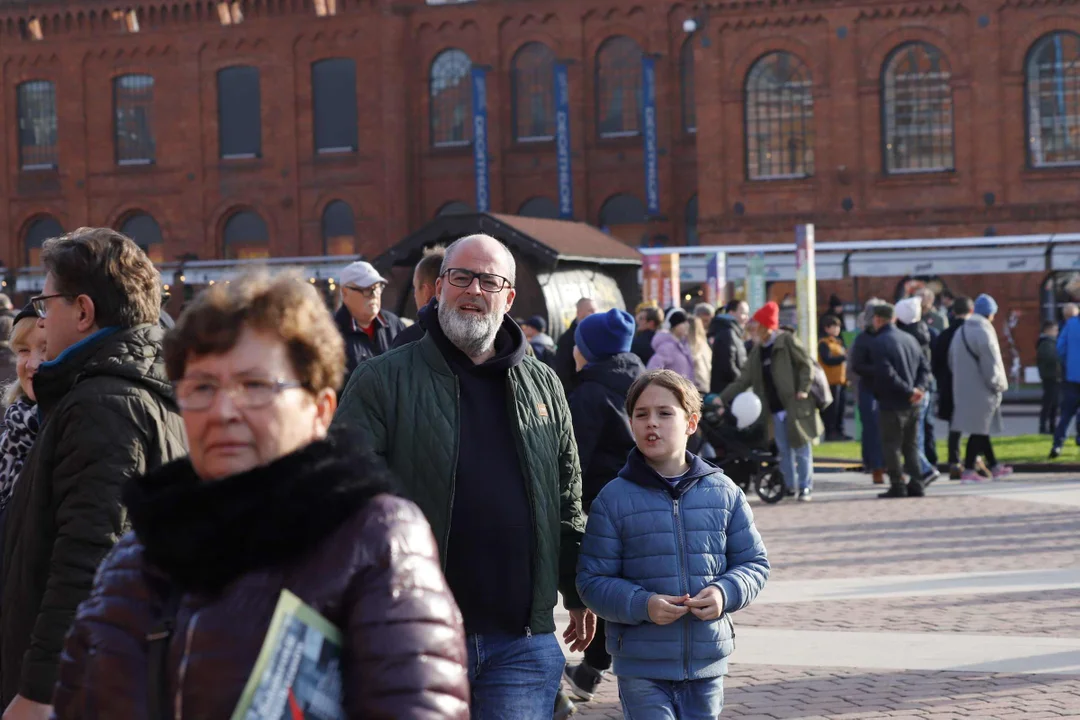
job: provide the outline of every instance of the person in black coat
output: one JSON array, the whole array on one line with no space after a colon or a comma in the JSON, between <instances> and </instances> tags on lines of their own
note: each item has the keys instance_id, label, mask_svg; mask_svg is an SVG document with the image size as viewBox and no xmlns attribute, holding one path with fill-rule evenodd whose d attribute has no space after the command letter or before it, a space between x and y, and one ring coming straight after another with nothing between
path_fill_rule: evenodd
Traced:
<instances>
[{"instance_id":1,"label":"person in black coat","mask_svg":"<svg viewBox=\"0 0 1080 720\"><path fill-rule=\"evenodd\" d=\"M937 383L938 401L937 417L951 424L954 410L953 383L953 375L949 363L949 350L957 330L963 326L964 322L973 313L973 304L971 298L960 296L953 299L952 312L949 327L940 333L932 346L931 369ZM950 430L948 437L948 458L950 477L957 480L961 478L963 467L960 462L960 447L962 433Z\"/></svg>"},{"instance_id":2,"label":"person in black coat","mask_svg":"<svg viewBox=\"0 0 1080 720\"><path fill-rule=\"evenodd\" d=\"M445 255L445 249L441 246L436 246L425 250L423 256L414 269L413 280L413 293L416 306L418 319L414 324L401 331L394 339L391 344L391 349L422 339L427 331L419 318L420 310L429 305L436 295L435 287L441 270L441 266Z\"/></svg>"},{"instance_id":3,"label":"person in black coat","mask_svg":"<svg viewBox=\"0 0 1080 720\"><path fill-rule=\"evenodd\" d=\"M584 297L578 300L576 307L576 317L567 330L557 339L555 357L553 366L568 396L577 384L577 370L573 351L575 346L575 334L579 323L586 317L599 312L595 301Z\"/></svg>"},{"instance_id":4,"label":"person in black coat","mask_svg":"<svg viewBox=\"0 0 1080 720\"><path fill-rule=\"evenodd\" d=\"M717 314L711 323L707 333L712 343L712 365L710 383L710 392L718 394L738 378L748 358L744 334L744 330L750 316L748 303L734 299L726 305L722 314Z\"/></svg>"},{"instance_id":5,"label":"person in black coat","mask_svg":"<svg viewBox=\"0 0 1080 720\"><path fill-rule=\"evenodd\" d=\"M652 346L653 339L663 323L664 318L658 307L645 307L638 312L636 320L637 324L637 332L633 339L631 351L639 357L643 364L647 364L654 353Z\"/></svg>"},{"instance_id":6,"label":"person in black coat","mask_svg":"<svg viewBox=\"0 0 1080 720\"><path fill-rule=\"evenodd\" d=\"M616 308L605 313L591 315L578 322L573 352L578 369L579 382L569 399L581 467L583 507L587 513L592 502L607 483L618 475L635 444L625 403L630 386L645 370L644 364L631 350L636 320L628 313ZM611 658L605 648L604 621L598 617L595 638L586 650L582 664L567 667L565 675L575 695L584 700L591 700L603 675L611 667Z\"/></svg>"},{"instance_id":7,"label":"person in black coat","mask_svg":"<svg viewBox=\"0 0 1080 720\"><path fill-rule=\"evenodd\" d=\"M346 360L345 384L358 365L389 350L395 338L406 328L398 316L382 308L382 293L388 281L380 275L370 263L359 261L346 266L341 278L342 305L334 315L334 321L345 342Z\"/></svg>"}]
</instances>

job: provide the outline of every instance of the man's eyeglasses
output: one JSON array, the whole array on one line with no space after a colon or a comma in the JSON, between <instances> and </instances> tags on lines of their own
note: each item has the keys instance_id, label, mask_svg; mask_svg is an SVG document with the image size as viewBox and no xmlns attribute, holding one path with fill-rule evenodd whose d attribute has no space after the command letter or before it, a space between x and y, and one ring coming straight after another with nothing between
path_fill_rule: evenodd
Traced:
<instances>
[{"instance_id":1,"label":"man's eyeglasses","mask_svg":"<svg viewBox=\"0 0 1080 720\"><path fill-rule=\"evenodd\" d=\"M367 288L362 288L351 286L343 286L350 291L356 292L367 298L373 298L382 295L386 285L382 283L377 283Z\"/></svg>"},{"instance_id":2,"label":"man's eyeglasses","mask_svg":"<svg viewBox=\"0 0 1080 720\"><path fill-rule=\"evenodd\" d=\"M200 378L185 378L174 383L177 402L181 409L191 411L206 411L212 406L218 393L224 391L240 409L261 409L271 404L277 395L285 390L303 387L301 383L278 380L271 380L252 378L235 380L224 386L215 380Z\"/></svg>"},{"instance_id":3,"label":"man's eyeglasses","mask_svg":"<svg viewBox=\"0 0 1080 720\"><path fill-rule=\"evenodd\" d=\"M463 268L450 268L441 275L453 286L460 288L469 288L472 284L474 279L478 279L480 289L489 293L495 293L507 288L512 288L513 284L506 278L492 273L477 273Z\"/></svg>"},{"instance_id":4,"label":"man's eyeglasses","mask_svg":"<svg viewBox=\"0 0 1080 720\"><path fill-rule=\"evenodd\" d=\"M77 295L66 293L54 293L54 294L35 296L30 299L30 302L34 311L39 318L45 318L47 314L47 301L51 299L60 297L69 298L77 297Z\"/></svg>"}]
</instances>

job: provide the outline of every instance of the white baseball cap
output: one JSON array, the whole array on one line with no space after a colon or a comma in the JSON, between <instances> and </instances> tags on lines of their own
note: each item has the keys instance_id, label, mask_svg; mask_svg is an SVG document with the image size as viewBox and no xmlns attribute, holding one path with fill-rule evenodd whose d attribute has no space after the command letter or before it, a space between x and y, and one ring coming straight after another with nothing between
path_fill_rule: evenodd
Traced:
<instances>
[{"instance_id":1,"label":"white baseball cap","mask_svg":"<svg viewBox=\"0 0 1080 720\"><path fill-rule=\"evenodd\" d=\"M379 283L388 284L388 281L378 273L371 263L363 261L357 261L347 266L342 272L340 285L344 286L351 286L359 288L367 288Z\"/></svg>"}]
</instances>

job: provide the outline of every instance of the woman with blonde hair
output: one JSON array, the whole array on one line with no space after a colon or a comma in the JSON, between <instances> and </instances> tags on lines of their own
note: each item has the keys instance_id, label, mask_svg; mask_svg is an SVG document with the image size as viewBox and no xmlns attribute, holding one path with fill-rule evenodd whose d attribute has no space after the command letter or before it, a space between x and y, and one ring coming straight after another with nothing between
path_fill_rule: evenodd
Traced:
<instances>
[{"instance_id":1,"label":"woman with blonde hair","mask_svg":"<svg viewBox=\"0 0 1080 720\"><path fill-rule=\"evenodd\" d=\"M15 316L9 342L11 350L15 354L17 379L8 385L4 392L5 413L0 428L0 515L4 512L24 463L37 436L39 426L36 398L33 386L33 378L39 365L45 360L45 331L39 324L37 315L30 305Z\"/></svg>"},{"instance_id":2,"label":"woman with blonde hair","mask_svg":"<svg viewBox=\"0 0 1080 720\"><path fill-rule=\"evenodd\" d=\"M691 379L695 386L703 395L709 393L712 367L712 351L707 339L705 327L700 317L693 315L688 320L689 329L688 340L693 360L694 375Z\"/></svg>"}]
</instances>

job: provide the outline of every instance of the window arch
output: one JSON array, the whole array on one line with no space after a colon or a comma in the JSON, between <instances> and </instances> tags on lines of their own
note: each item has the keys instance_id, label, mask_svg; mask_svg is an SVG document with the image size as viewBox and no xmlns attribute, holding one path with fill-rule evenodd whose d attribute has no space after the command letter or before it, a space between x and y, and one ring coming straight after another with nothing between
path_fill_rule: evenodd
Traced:
<instances>
[{"instance_id":1,"label":"window arch","mask_svg":"<svg viewBox=\"0 0 1080 720\"><path fill-rule=\"evenodd\" d=\"M128 74L114 78L113 85L115 127L116 162L120 165L144 165L153 163L155 159L155 147L153 134L152 113L154 89L154 79L151 75Z\"/></svg>"},{"instance_id":2,"label":"window arch","mask_svg":"<svg viewBox=\"0 0 1080 720\"><path fill-rule=\"evenodd\" d=\"M642 67L642 50L636 41L624 36L615 36L605 41L597 53L596 68L597 118L598 130L601 138L610 138L634 136L640 133L640 118L643 106Z\"/></svg>"},{"instance_id":3,"label":"window arch","mask_svg":"<svg viewBox=\"0 0 1080 720\"><path fill-rule=\"evenodd\" d=\"M439 54L432 63L430 77L430 112L432 143L434 147L466 146L472 143L472 86L471 79L472 61L466 53L457 49L449 49Z\"/></svg>"},{"instance_id":4,"label":"window arch","mask_svg":"<svg viewBox=\"0 0 1080 720\"><path fill-rule=\"evenodd\" d=\"M313 99L312 103L315 153L322 154L352 152L358 149L358 122L356 64L352 58L331 58L311 63L311 75Z\"/></svg>"},{"instance_id":5,"label":"window arch","mask_svg":"<svg viewBox=\"0 0 1080 720\"><path fill-rule=\"evenodd\" d=\"M250 66L230 66L217 71L218 118L219 130L219 154L222 159L235 159L256 158L261 156L261 117L260 80L258 68Z\"/></svg>"},{"instance_id":6,"label":"window arch","mask_svg":"<svg viewBox=\"0 0 1080 720\"><path fill-rule=\"evenodd\" d=\"M265 222L255 211L243 210L232 214L224 225L223 236L225 255L227 259L259 259L269 257L269 234Z\"/></svg>"},{"instance_id":7,"label":"window arch","mask_svg":"<svg viewBox=\"0 0 1080 720\"><path fill-rule=\"evenodd\" d=\"M599 222L601 228L613 236L635 246L643 246L648 244L648 236L646 223L647 215L646 208L643 202L633 195L627 194L618 194L607 199L600 209Z\"/></svg>"},{"instance_id":8,"label":"window arch","mask_svg":"<svg viewBox=\"0 0 1080 720\"><path fill-rule=\"evenodd\" d=\"M683 44L680 57L680 79L683 125L684 131L688 133L696 133L695 74L693 43L693 37Z\"/></svg>"},{"instance_id":9,"label":"window arch","mask_svg":"<svg viewBox=\"0 0 1080 720\"><path fill-rule=\"evenodd\" d=\"M449 201L440 207L436 213L436 217L441 217L457 215L471 214L475 212L468 204L458 201Z\"/></svg>"},{"instance_id":10,"label":"window arch","mask_svg":"<svg viewBox=\"0 0 1080 720\"><path fill-rule=\"evenodd\" d=\"M1029 52L1025 67L1028 133L1029 162L1032 167L1070 166L1080 164L1080 34L1069 32L1055 32L1038 39Z\"/></svg>"},{"instance_id":11,"label":"window arch","mask_svg":"<svg viewBox=\"0 0 1080 720\"><path fill-rule=\"evenodd\" d=\"M334 200L325 207L322 217L322 231L324 251L324 255L351 255L355 253L355 220L353 210L349 204L341 200Z\"/></svg>"},{"instance_id":12,"label":"window arch","mask_svg":"<svg viewBox=\"0 0 1080 720\"><path fill-rule=\"evenodd\" d=\"M882 74L882 130L884 169L887 174L951 171L954 167L953 110L950 66L938 48L923 42L910 42L893 49L884 64Z\"/></svg>"},{"instance_id":13,"label":"window arch","mask_svg":"<svg viewBox=\"0 0 1080 720\"><path fill-rule=\"evenodd\" d=\"M696 246L700 244L697 227L698 223L698 197L695 193L687 203L684 217L685 223L686 245L691 246Z\"/></svg>"},{"instance_id":14,"label":"window arch","mask_svg":"<svg viewBox=\"0 0 1080 720\"><path fill-rule=\"evenodd\" d=\"M523 217L527 217L551 219L559 219L559 209L555 202L547 197L543 196L538 196L527 200L519 209L517 214Z\"/></svg>"},{"instance_id":15,"label":"window arch","mask_svg":"<svg viewBox=\"0 0 1080 720\"><path fill-rule=\"evenodd\" d=\"M17 94L20 168L26 170L56 169L58 163L58 126L54 83L44 80L33 80L18 85Z\"/></svg>"},{"instance_id":16,"label":"window arch","mask_svg":"<svg viewBox=\"0 0 1080 720\"><path fill-rule=\"evenodd\" d=\"M811 176L814 171L813 89L810 71L798 56L783 51L766 54L754 63L747 75L745 94L745 122L747 177L752 180L799 178Z\"/></svg>"},{"instance_id":17,"label":"window arch","mask_svg":"<svg viewBox=\"0 0 1080 720\"><path fill-rule=\"evenodd\" d=\"M40 257L43 244L46 240L63 235L64 231L60 223L50 215L44 215L38 217L29 224L25 232L24 241L24 246L26 253L26 265L34 267L41 266Z\"/></svg>"},{"instance_id":18,"label":"window arch","mask_svg":"<svg viewBox=\"0 0 1080 720\"><path fill-rule=\"evenodd\" d=\"M126 218L119 229L121 233L132 239L147 255L155 263L164 262L164 245L160 226L152 216L144 212L136 212Z\"/></svg>"},{"instance_id":19,"label":"window arch","mask_svg":"<svg viewBox=\"0 0 1080 720\"><path fill-rule=\"evenodd\" d=\"M553 139L555 134L554 77L555 54L547 45L539 42L530 42L520 48L515 55L512 63L511 80L514 133L516 141L544 141Z\"/></svg>"}]
</instances>

